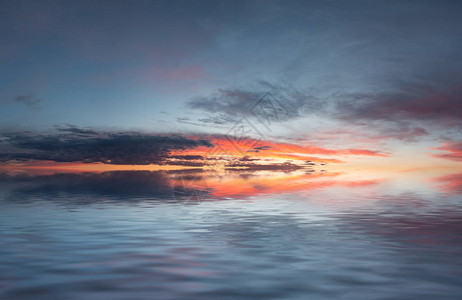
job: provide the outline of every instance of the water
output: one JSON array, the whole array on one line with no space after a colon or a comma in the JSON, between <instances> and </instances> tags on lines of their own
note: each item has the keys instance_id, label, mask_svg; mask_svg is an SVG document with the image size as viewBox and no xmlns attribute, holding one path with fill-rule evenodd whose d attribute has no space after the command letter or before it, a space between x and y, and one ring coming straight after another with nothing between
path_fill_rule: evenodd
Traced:
<instances>
[{"instance_id":1,"label":"water","mask_svg":"<svg viewBox=\"0 0 462 300\"><path fill-rule=\"evenodd\" d=\"M0 299L462 299L462 176L456 173L440 174L406 174L394 175L348 174L333 172L303 174L266 172L254 173L236 172L208 175L191 171L186 173L176 172L119 172L98 174L2 175L0 182Z\"/></svg>"}]
</instances>

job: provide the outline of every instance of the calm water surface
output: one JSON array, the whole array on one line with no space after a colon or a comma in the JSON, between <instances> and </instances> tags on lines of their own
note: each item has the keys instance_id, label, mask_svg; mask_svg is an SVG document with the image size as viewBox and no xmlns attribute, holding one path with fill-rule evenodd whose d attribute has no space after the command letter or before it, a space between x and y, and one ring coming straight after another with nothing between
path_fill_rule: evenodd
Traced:
<instances>
[{"instance_id":1,"label":"calm water surface","mask_svg":"<svg viewBox=\"0 0 462 300\"><path fill-rule=\"evenodd\" d=\"M178 174L135 172L117 172L94 175L61 174L44 176L2 175L0 189L0 299L462 299L462 176L458 174L422 178L411 174L405 182L392 176L378 180L347 178L337 174L316 175L310 174L273 182L267 175L238 174L221 176L209 180L207 197L195 198L198 192L189 186L172 192L178 182ZM195 175L187 176L195 181Z\"/></svg>"}]
</instances>

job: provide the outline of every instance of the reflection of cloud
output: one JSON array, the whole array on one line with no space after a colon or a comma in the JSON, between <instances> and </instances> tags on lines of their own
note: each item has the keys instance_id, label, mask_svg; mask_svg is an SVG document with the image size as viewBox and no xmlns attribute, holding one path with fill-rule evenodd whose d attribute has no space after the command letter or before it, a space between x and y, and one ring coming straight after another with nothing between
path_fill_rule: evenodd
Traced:
<instances>
[{"instance_id":1,"label":"reflection of cloud","mask_svg":"<svg viewBox=\"0 0 462 300\"><path fill-rule=\"evenodd\" d=\"M128 201L135 199L156 199L171 200L173 196L173 190L182 197L189 197L197 192L194 187L206 186L209 191L208 195L211 199L234 198L257 196L263 194L275 194L322 189L333 187L357 187L377 184L381 180L349 180L338 178L339 173L317 173L313 171L307 173L300 170L293 170L289 172L278 170L230 170L220 173L192 169L190 170L162 171L117 171L98 173L64 173L48 175L0 175L0 183L8 187L5 191L9 191L9 199L23 199L30 200L34 195L49 196L54 199L60 199L75 196L85 201L92 202L93 196L102 196L108 199L124 199ZM185 180L190 185L184 185Z\"/></svg>"},{"instance_id":2,"label":"reflection of cloud","mask_svg":"<svg viewBox=\"0 0 462 300\"><path fill-rule=\"evenodd\" d=\"M90 196L81 198L82 200L91 202L91 199L102 199L94 196L101 196L113 199L123 199L130 201L138 197L143 197L146 199L158 198L167 199L171 196L171 189L168 181L162 172L134 171L114 171L116 172L67 174L60 174L36 176L32 176L18 175L14 176L0 175L0 181L7 184L12 188L11 198L17 201L39 194L39 195L50 196L54 199L67 198L62 195L75 196Z\"/></svg>"},{"instance_id":3,"label":"reflection of cloud","mask_svg":"<svg viewBox=\"0 0 462 300\"><path fill-rule=\"evenodd\" d=\"M291 172L285 172L281 170L276 171L272 170L230 170L225 173L208 173L201 171L190 171L190 178L196 178L198 186L207 186L210 191L210 196L218 198L237 198L257 196L264 194L275 194L323 189L333 187L356 187L373 185L381 182L381 180L346 180L338 177L340 173L327 173L306 172L299 170L294 170ZM181 177L172 177L173 184Z\"/></svg>"},{"instance_id":4,"label":"reflection of cloud","mask_svg":"<svg viewBox=\"0 0 462 300\"><path fill-rule=\"evenodd\" d=\"M363 213L354 213L342 215L341 220L345 222L347 228L353 227L355 231L360 231L364 234L371 235L377 235L385 238L392 242L405 243L409 243L419 245L437 245L458 244L462 246L460 242L460 237L462 225L462 220L457 212L445 210L441 210L418 214L414 212L409 212L405 214L397 208L393 214L385 215L375 213L371 214ZM458 251L461 249L453 249Z\"/></svg>"},{"instance_id":5,"label":"reflection of cloud","mask_svg":"<svg viewBox=\"0 0 462 300\"><path fill-rule=\"evenodd\" d=\"M450 193L462 193L462 173L455 173L457 174L453 174L441 176L434 179L432 180L440 184L440 188L443 192Z\"/></svg>"}]
</instances>

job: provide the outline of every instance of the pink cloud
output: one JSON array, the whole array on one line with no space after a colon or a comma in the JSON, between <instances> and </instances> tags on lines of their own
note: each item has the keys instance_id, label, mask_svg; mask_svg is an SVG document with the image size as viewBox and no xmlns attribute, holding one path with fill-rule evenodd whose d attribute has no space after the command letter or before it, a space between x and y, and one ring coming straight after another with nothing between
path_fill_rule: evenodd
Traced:
<instances>
[{"instance_id":1,"label":"pink cloud","mask_svg":"<svg viewBox=\"0 0 462 300\"><path fill-rule=\"evenodd\" d=\"M462 161L462 142L456 142L458 143L452 142L448 142L439 147L431 149L433 150L437 150L444 151L447 153L431 154L434 157L446 159L456 161Z\"/></svg>"}]
</instances>

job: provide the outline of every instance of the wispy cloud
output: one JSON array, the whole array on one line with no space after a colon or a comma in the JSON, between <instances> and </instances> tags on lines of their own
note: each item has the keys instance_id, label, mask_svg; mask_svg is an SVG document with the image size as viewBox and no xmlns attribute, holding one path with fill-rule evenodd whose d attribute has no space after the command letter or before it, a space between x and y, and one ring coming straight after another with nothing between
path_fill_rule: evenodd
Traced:
<instances>
[{"instance_id":1,"label":"wispy cloud","mask_svg":"<svg viewBox=\"0 0 462 300\"><path fill-rule=\"evenodd\" d=\"M42 102L44 101L44 99L35 97L35 96L31 94L26 94L28 95L20 95L16 96L14 100L19 103L22 103L28 106L36 106Z\"/></svg>"},{"instance_id":2,"label":"wispy cloud","mask_svg":"<svg viewBox=\"0 0 462 300\"><path fill-rule=\"evenodd\" d=\"M436 150L444 151L445 153L432 154L432 156L445 159L456 161L461 161L462 163L462 142L448 142L441 146L433 149Z\"/></svg>"},{"instance_id":3,"label":"wispy cloud","mask_svg":"<svg viewBox=\"0 0 462 300\"><path fill-rule=\"evenodd\" d=\"M435 90L428 86L420 86L413 90L405 90L393 92L380 93L372 95L360 94L346 96L344 100L338 103L337 108L339 117L353 120L377 120L395 122L399 122L403 120L410 121L430 121L435 125L450 126L462 119L462 89L447 90L441 91Z\"/></svg>"},{"instance_id":4,"label":"wispy cloud","mask_svg":"<svg viewBox=\"0 0 462 300\"><path fill-rule=\"evenodd\" d=\"M205 124L213 124L220 125L232 123L243 117L251 119L261 119L263 114L270 117L272 122L285 122L314 112L318 112L326 106L327 102L306 92L300 91L290 86L270 83L265 81L260 81L252 87L242 88L221 89L209 95L195 97L189 100L186 104L187 107L207 114L207 118L199 118L198 121Z\"/></svg>"}]
</instances>

